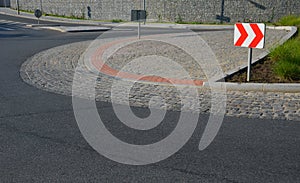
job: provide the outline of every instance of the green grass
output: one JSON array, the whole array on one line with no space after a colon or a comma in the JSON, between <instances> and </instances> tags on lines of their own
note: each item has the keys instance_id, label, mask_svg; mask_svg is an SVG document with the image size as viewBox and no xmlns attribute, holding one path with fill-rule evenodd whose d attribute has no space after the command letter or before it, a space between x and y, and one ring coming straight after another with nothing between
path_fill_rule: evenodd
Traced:
<instances>
[{"instance_id":1,"label":"green grass","mask_svg":"<svg viewBox=\"0 0 300 183\"><path fill-rule=\"evenodd\" d=\"M110 22L115 23L120 23L124 21L120 19L119 19L114 19Z\"/></svg>"},{"instance_id":2,"label":"green grass","mask_svg":"<svg viewBox=\"0 0 300 183\"><path fill-rule=\"evenodd\" d=\"M296 80L300 80L300 34L297 34L296 36L282 45L279 46L273 49L270 54L270 58L275 62L274 65L273 70L274 72L280 79L285 80L293 81ZM281 18L277 24L277 25L294 26L300 27L300 16L299 16L292 15Z\"/></svg>"},{"instance_id":3,"label":"green grass","mask_svg":"<svg viewBox=\"0 0 300 183\"><path fill-rule=\"evenodd\" d=\"M72 14L73 15L68 16L64 15L54 14L53 14L48 13L44 14L44 16L48 16L62 18L70 19L85 20L85 16L84 18L85 15L83 14L80 16L76 16Z\"/></svg>"},{"instance_id":4,"label":"green grass","mask_svg":"<svg viewBox=\"0 0 300 183\"><path fill-rule=\"evenodd\" d=\"M28 10L23 10L21 9L18 11L26 13L30 13L34 14L34 11ZM16 10L17 10L17 9L16 8Z\"/></svg>"},{"instance_id":5,"label":"green grass","mask_svg":"<svg viewBox=\"0 0 300 183\"><path fill-rule=\"evenodd\" d=\"M201 22L186 22L182 21L182 22L177 21L174 23L181 24L205 24Z\"/></svg>"},{"instance_id":6,"label":"green grass","mask_svg":"<svg viewBox=\"0 0 300 183\"><path fill-rule=\"evenodd\" d=\"M85 15L83 12L81 16L77 16L73 15L73 14L69 16L56 14L47 13L43 13L43 16L49 16L61 18L74 19L83 20L85 19ZM21 12L34 14L34 11L30 10L26 10L20 9L19 11Z\"/></svg>"},{"instance_id":7,"label":"green grass","mask_svg":"<svg viewBox=\"0 0 300 183\"><path fill-rule=\"evenodd\" d=\"M275 73L279 78L289 80L291 81L296 80L300 80L300 42L299 38L293 38L282 45L277 47L271 52L270 56L273 61L275 61L274 68L273 68Z\"/></svg>"},{"instance_id":8,"label":"green grass","mask_svg":"<svg viewBox=\"0 0 300 183\"><path fill-rule=\"evenodd\" d=\"M290 16L286 16L280 19L276 24L276 25L287 26L298 26L299 28L300 24L300 16L292 15L288 15Z\"/></svg>"}]
</instances>

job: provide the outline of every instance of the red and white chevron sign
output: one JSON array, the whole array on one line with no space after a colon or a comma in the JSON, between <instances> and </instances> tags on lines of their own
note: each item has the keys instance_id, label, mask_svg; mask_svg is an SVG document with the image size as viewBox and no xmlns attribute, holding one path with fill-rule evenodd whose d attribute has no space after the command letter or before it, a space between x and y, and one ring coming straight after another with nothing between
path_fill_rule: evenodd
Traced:
<instances>
[{"instance_id":1,"label":"red and white chevron sign","mask_svg":"<svg viewBox=\"0 0 300 183\"><path fill-rule=\"evenodd\" d=\"M236 46L252 48L264 48L265 38L265 24L261 23L236 23L234 27L234 45Z\"/></svg>"}]
</instances>

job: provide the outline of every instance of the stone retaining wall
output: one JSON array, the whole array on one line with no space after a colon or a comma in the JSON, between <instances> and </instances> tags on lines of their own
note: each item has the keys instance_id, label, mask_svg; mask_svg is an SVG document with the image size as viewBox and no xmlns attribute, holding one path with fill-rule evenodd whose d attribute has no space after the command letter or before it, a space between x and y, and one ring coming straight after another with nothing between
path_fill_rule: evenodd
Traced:
<instances>
[{"instance_id":1,"label":"stone retaining wall","mask_svg":"<svg viewBox=\"0 0 300 183\"><path fill-rule=\"evenodd\" d=\"M165 21L181 21L196 22L220 22L221 20L225 22L232 22L248 20L257 21L272 22L285 15L292 14L300 14L300 0L146 0L146 7L149 19ZM43 9L44 13L88 18L87 7L89 6L91 10L92 19L107 20L119 19L126 20L130 20L130 9L136 9L143 8L143 0L19 0L20 9L32 11L37 8ZM16 0L12 0L10 5L14 8L16 8Z\"/></svg>"},{"instance_id":2,"label":"stone retaining wall","mask_svg":"<svg viewBox=\"0 0 300 183\"><path fill-rule=\"evenodd\" d=\"M10 7L10 0L0 0L0 7Z\"/></svg>"}]
</instances>

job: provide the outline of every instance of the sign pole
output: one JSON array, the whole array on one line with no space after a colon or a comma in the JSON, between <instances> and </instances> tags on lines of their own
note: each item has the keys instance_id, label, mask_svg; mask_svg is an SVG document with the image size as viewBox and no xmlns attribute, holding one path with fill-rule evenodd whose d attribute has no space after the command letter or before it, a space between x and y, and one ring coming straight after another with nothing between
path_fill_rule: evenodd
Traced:
<instances>
[{"instance_id":1,"label":"sign pole","mask_svg":"<svg viewBox=\"0 0 300 183\"><path fill-rule=\"evenodd\" d=\"M20 15L20 11L19 0L17 0L17 14Z\"/></svg>"},{"instance_id":2,"label":"sign pole","mask_svg":"<svg viewBox=\"0 0 300 183\"><path fill-rule=\"evenodd\" d=\"M141 37L141 26L142 20L143 22L146 18L146 11L142 10L131 10L131 21L138 22L138 39L142 38Z\"/></svg>"},{"instance_id":3,"label":"sign pole","mask_svg":"<svg viewBox=\"0 0 300 183\"><path fill-rule=\"evenodd\" d=\"M34 14L38 19L38 24L40 24L40 22L39 18L42 17L42 11L38 9L36 9L34 13Z\"/></svg>"},{"instance_id":4,"label":"sign pole","mask_svg":"<svg viewBox=\"0 0 300 183\"><path fill-rule=\"evenodd\" d=\"M43 7L42 0L40 0L40 7L42 13L43 11Z\"/></svg>"},{"instance_id":5,"label":"sign pole","mask_svg":"<svg viewBox=\"0 0 300 183\"><path fill-rule=\"evenodd\" d=\"M141 36L140 33L141 25L141 21L139 19L138 30L138 38L139 40Z\"/></svg>"},{"instance_id":6,"label":"sign pole","mask_svg":"<svg viewBox=\"0 0 300 183\"><path fill-rule=\"evenodd\" d=\"M251 71L252 57L252 48L249 48L248 57L248 67L247 78L247 82L250 82L251 75Z\"/></svg>"},{"instance_id":7,"label":"sign pole","mask_svg":"<svg viewBox=\"0 0 300 183\"><path fill-rule=\"evenodd\" d=\"M145 12L146 10L146 0L144 0L144 5L143 6ZM144 21L144 25L146 25L146 18Z\"/></svg>"}]
</instances>

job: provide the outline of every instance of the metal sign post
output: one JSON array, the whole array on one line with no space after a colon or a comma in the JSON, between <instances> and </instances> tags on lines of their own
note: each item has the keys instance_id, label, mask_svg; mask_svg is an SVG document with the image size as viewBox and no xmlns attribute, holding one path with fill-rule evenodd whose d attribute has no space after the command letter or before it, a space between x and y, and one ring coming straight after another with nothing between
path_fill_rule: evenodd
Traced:
<instances>
[{"instance_id":1,"label":"metal sign post","mask_svg":"<svg viewBox=\"0 0 300 183\"><path fill-rule=\"evenodd\" d=\"M247 78L247 82L249 82L251 77L251 72L252 58L252 50L253 52L252 48L249 48L248 57L248 65Z\"/></svg>"},{"instance_id":2,"label":"metal sign post","mask_svg":"<svg viewBox=\"0 0 300 183\"><path fill-rule=\"evenodd\" d=\"M146 0L144 0L143 3L143 8L146 13ZM145 26L146 24L146 19L145 17L144 24Z\"/></svg>"},{"instance_id":3,"label":"metal sign post","mask_svg":"<svg viewBox=\"0 0 300 183\"><path fill-rule=\"evenodd\" d=\"M20 11L19 0L17 0L17 14L20 15Z\"/></svg>"},{"instance_id":4,"label":"metal sign post","mask_svg":"<svg viewBox=\"0 0 300 183\"><path fill-rule=\"evenodd\" d=\"M42 13L43 11L43 5L42 0L40 0L40 9Z\"/></svg>"},{"instance_id":5,"label":"metal sign post","mask_svg":"<svg viewBox=\"0 0 300 183\"><path fill-rule=\"evenodd\" d=\"M139 20L138 29L138 39L142 38L141 37L140 31L141 27L141 22Z\"/></svg>"},{"instance_id":6,"label":"metal sign post","mask_svg":"<svg viewBox=\"0 0 300 183\"><path fill-rule=\"evenodd\" d=\"M38 9L36 9L34 13L35 15L38 19L38 25L39 23L39 19L42 15L42 11Z\"/></svg>"},{"instance_id":7,"label":"metal sign post","mask_svg":"<svg viewBox=\"0 0 300 183\"><path fill-rule=\"evenodd\" d=\"M146 21L146 11L144 10L132 10L131 13L131 21L137 21L138 23L138 39L142 38L141 37L141 23L142 21Z\"/></svg>"}]
</instances>

